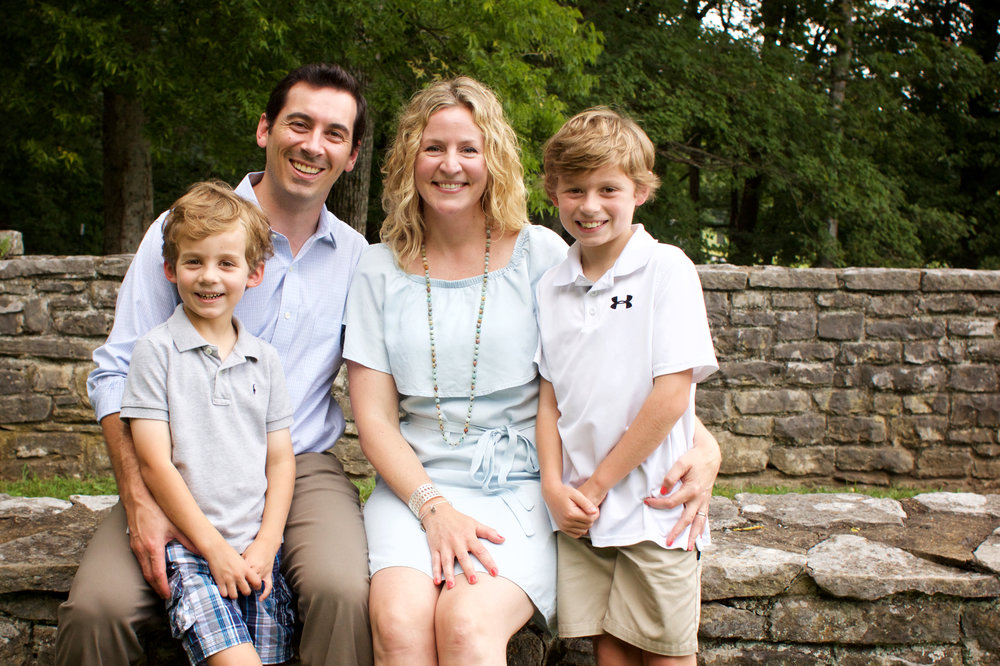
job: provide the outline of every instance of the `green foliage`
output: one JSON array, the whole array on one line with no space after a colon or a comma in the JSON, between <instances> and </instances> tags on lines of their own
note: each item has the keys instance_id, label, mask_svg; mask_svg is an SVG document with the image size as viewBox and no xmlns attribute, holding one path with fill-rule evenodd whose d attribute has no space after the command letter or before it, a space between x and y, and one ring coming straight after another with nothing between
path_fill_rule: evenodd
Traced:
<instances>
[{"instance_id":1,"label":"green foliage","mask_svg":"<svg viewBox=\"0 0 1000 666\"><path fill-rule=\"evenodd\" d=\"M15 481L0 481L0 492L12 496L35 497L51 497L59 499L67 499L72 495L112 495L117 494L117 487L113 477L109 476L101 477L74 478L58 477L47 479L41 479L24 469L22 473L22 478Z\"/></svg>"},{"instance_id":2,"label":"green foliage","mask_svg":"<svg viewBox=\"0 0 1000 666\"><path fill-rule=\"evenodd\" d=\"M107 89L142 101L153 162L156 212L165 208L194 180L215 176L233 182L263 164L253 134L271 86L290 69L309 61L334 61L353 69L367 84L376 136L375 184L379 183L378 164L396 113L415 90L435 78L467 73L493 86L504 99L513 123L524 138L530 165L536 146L559 125L563 106L560 97L571 90L584 92L591 83L582 66L594 60L599 49L597 31L580 21L579 13L552 0L511 0L500 3L478 0L391 0L375 3L364 0L324 3L295 0L185 0L26 0L21 10L0 29L6 48L0 59L0 107L12 120L0 131L8 150L0 159L0 174L6 195L0 205L0 219L24 232L27 253L98 252L102 224L102 94Z\"/></svg>"}]
</instances>

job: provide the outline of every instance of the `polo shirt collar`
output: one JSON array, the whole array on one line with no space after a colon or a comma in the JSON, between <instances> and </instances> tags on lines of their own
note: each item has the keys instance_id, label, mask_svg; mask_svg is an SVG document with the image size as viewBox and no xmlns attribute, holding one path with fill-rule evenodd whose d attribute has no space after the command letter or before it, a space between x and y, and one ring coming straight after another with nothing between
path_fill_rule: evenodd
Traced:
<instances>
[{"instance_id":1,"label":"polo shirt collar","mask_svg":"<svg viewBox=\"0 0 1000 666\"><path fill-rule=\"evenodd\" d=\"M633 273L646 265L658 243L644 228L642 224L634 224L632 235L611 269L594 284L583 274L580 242L575 242L569 249L566 260L557 267L553 279L554 286L565 286L571 284L582 286L609 286L613 279Z\"/></svg>"},{"instance_id":2,"label":"polo shirt collar","mask_svg":"<svg viewBox=\"0 0 1000 666\"><path fill-rule=\"evenodd\" d=\"M182 352L209 347L217 349L214 345L210 345L198 332L191 323L184 311L183 302L175 308L173 314L167 319L167 325L171 338L178 350ZM225 361L229 361L231 356L234 360L260 359L261 354L260 349L261 341L247 332L239 320L234 315L233 320L237 330L237 341L232 351Z\"/></svg>"},{"instance_id":3,"label":"polo shirt collar","mask_svg":"<svg viewBox=\"0 0 1000 666\"><path fill-rule=\"evenodd\" d=\"M336 248L335 223L341 221L328 210L324 204L321 210L317 228L307 243L322 239L329 240ZM234 190L236 194L260 207L260 205L253 188L263 177L264 171L248 173Z\"/></svg>"}]
</instances>

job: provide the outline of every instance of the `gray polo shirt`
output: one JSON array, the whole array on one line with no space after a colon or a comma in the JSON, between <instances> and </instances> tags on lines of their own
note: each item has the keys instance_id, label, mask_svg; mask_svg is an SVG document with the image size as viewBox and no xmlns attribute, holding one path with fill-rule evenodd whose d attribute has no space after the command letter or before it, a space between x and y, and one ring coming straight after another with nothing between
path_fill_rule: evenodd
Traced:
<instances>
[{"instance_id":1,"label":"gray polo shirt","mask_svg":"<svg viewBox=\"0 0 1000 666\"><path fill-rule=\"evenodd\" d=\"M216 347L208 344L193 327L179 304L169 319L138 340L132 355L120 417L168 421L172 443L172 460L206 517L238 552L242 553L254 539L260 527L267 484L265 473L267 433L291 426L293 416L278 355L271 346L246 332L236 319L238 337L234 350L221 362Z\"/></svg>"}]
</instances>

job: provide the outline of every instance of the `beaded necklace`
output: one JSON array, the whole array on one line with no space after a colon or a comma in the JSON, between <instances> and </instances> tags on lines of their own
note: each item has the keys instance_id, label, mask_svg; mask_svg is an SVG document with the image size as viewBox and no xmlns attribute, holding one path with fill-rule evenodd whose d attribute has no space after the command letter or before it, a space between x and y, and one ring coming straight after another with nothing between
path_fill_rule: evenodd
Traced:
<instances>
[{"instance_id":1,"label":"beaded necklace","mask_svg":"<svg viewBox=\"0 0 1000 666\"><path fill-rule=\"evenodd\" d=\"M477 317L474 350L472 364L469 405L462 435L456 442L451 442L445 432L444 421L439 394L437 372L436 353L431 288L431 282L425 244L421 244L421 254L423 262L426 289L431 361L434 398L439 427L443 441L451 447L456 447L462 444L469 431L475 394L479 350L488 279L491 241L491 227L487 223L486 230L486 244L483 277L480 304Z\"/></svg>"}]
</instances>

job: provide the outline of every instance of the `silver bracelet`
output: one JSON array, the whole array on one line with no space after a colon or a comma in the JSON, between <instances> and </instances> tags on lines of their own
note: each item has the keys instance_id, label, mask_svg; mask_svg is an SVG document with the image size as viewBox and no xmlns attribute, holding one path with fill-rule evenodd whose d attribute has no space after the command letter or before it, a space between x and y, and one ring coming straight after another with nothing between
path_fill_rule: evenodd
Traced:
<instances>
[{"instance_id":1,"label":"silver bracelet","mask_svg":"<svg viewBox=\"0 0 1000 666\"><path fill-rule=\"evenodd\" d=\"M412 493L408 501L409 508L415 517L419 519L419 512L424 503L437 497L441 497L441 494L433 484L427 483L419 486Z\"/></svg>"},{"instance_id":2,"label":"silver bracelet","mask_svg":"<svg viewBox=\"0 0 1000 666\"><path fill-rule=\"evenodd\" d=\"M418 520L420 523L421 530L426 531L422 521L428 516L436 513L437 506L444 504L448 504L451 505L451 502L442 496L440 500L431 504L429 508L418 516Z\"/></svg>"}]
</instances>

